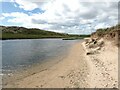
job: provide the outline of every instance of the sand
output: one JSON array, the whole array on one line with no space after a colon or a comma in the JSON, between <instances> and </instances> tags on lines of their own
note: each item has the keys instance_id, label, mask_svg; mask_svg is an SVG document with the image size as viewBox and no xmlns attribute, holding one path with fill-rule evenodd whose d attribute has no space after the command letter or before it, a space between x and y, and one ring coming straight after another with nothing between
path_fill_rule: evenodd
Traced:
<instances>
[{"instance_id":1,"label":"sand","mask_svg":"<svg viewBox=\"0 0 120 90\"><path fill-rule=\"evenodd\" d=\"M87 55L87 59L88 57L87 61L89 65L90 63L91 68L90 66L90 71L91 81L88 83L92 83L90 84L90 88L118 88L118 47L114 45L113 44L111 41L105 41L104 40L105 44L101 49L102 50L97 50L99 51L91 55ZM88 48L86 48L84 42L83 45L86 51L88 51Z\"/></svg>"},{"instance_id":2,"label":"sand","mask_svg":"<svg viewBox=\"0 0 120 90\"><path fill-rule=\"evenodd\" d=\"M10 83L5 86L5 87L12 88L16 87L17 88L117 88L118 86L118 54L117 49L119 49L115 46L113 47L110 42L106 42L105 46L98 53L91 55L86 55L86 51L87 49L84 44L80 42L73 45L68 54L65 58L53 66L41 72L34 73L34 74L16 81L15 82L10 84Z\"/></svg>"},{"instance_id":3,"label":"sand","mask_svg":"<svg viewBox=\"0 0 120 90\"><path fill-rule=\"evenodd\" d=\"M84 81L88 80L87 79L87 74L89 71L89 66L88 68L87 63L85 59L85 52L82 45L80 44L82 43L76 43L76 44L71 47L73 48L71 48L69 53L68 56L52 67L51 67L48 69L41 72L36 73L32 75L17 81L14 82L16 83L8 84L4 87L10 87L10 88L14 87L23 88L66 88L79 87L77 88L82 87L89 87L88 83Z\"/></svg>"}]
</instances>

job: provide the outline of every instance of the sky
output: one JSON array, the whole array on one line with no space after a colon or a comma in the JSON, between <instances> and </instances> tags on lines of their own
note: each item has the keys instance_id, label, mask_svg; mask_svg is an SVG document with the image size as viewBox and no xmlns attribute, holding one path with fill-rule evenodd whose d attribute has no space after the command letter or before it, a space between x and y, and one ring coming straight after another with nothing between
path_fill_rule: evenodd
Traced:
<instances>
[{"instance_id":1,"label":"sky","mask_svg":"<svg viewBox=\"0 0 120 90\"><path fill-rule=\"evenodd\" d=\"M96 29L109 27L117 24L118 22L118 0L114 0L114 2L111 0L98 0L100 1L94 0L51 0L4 0L0 0L0 7L2 8L0 11L0 25L9 26L20 26L28 28L37 28L46 30L51 31L63 33L76 34L89 34L96 31Z\"/></svg>"}]
</instances>

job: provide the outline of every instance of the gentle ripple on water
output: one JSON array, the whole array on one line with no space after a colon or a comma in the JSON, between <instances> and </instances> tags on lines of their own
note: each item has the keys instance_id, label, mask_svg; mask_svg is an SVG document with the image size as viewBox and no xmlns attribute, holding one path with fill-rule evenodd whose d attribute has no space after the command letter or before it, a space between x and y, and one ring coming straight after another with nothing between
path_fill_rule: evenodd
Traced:
<instances>
[{"instance_id":1,"label":"gentle ripple on water","mask_svg":"<svg viewBox=\"0 0 120 90\"><path fill-rule=\"evenodd\" d=\"M50 59L53 59L63 55L64 56L65 54L71 46L73 44L76 42L77 42L77 40L73 41L69 41L68 39L68 41L59 39L29 39L27 40L3 40L2 43L2 63L3 73L7 73L14 72L14 71L19 69L22 68L27 67L34 64L39 63L41 63Z\"/></svg>"}]
</instances>

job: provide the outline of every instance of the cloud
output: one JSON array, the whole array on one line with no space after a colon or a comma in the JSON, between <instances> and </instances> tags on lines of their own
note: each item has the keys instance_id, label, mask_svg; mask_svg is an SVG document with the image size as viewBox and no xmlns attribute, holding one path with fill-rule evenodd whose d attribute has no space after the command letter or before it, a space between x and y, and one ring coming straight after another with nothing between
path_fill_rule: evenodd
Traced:
<instances>
[{"instance_id":1,"label":"cloud","mask_svg":"<svg viewBox=\"0 0 120 90\"><path fill-rule=\"evenodd\" d=\"M16 23L22 23L20 24L30 23L31 21L30 17L26 14L24 13L16 12L12 12L14 13L4 13L2 14L4 18L5 17L9 18L7 17L12 18L7 21L7 22Z\"/></svg>"},{"instance_id":2,"label":"cloud","mask_svg":"<svg viewBox=\"0 0 120 90\"><path fill-rule=\"evenodd\" d=\"M19 8L23 8L22 9L30 11L33 10L38 7L37 4L31 2L27 0L12 0L12 1L17 3L19 6Z\"/></svg>"},{"instance_id":3,"label":"cloud","mask_svg":"<svg viewBox=\"0 0 120 90\"><path fill-rule=\"evenodd\" d=\"M4 20L6 18L2 15L0 15L0 20Z\"/></svg>"},{"instance_id":4,"label":"cloud","mask_svg":"<svg viewBox=\"0 0 120 90\"><path fill-rule=\"evenodd\" d=\"M100 23L94 27L96 28L94 29L97 29L105 27L105 28L110 26L104 23Z\"/></svg>"},{"instance_id":5,"label":"cloud","mask_svg":"<svg viewBox=\"0 0 120 90\"><path fill-rule=\"evenodd\" d=\"M18 4L18 7L26 11L30 11L35 9L38 8L40 8L38 7L45 3L51 0L35 0L37 1L33 0L8 0L10 1L6 0L5 2L14 2L15 3L14 6L16 7Z\"/></svg>"},{"instance_id":6,"label":"cloud","mask_svg":"<svg viewBox=\"0 0 120 90\"><path fill-rule=\"evenodd\" d=\"M28 27L34 27L48 30L60 32L71 33L77 33L86 34L90 33L96 29L99 28L103 28L107 26L111 26L117 24L118 16L118 9L117 2L93 2L95 1L89 2L82 2L79 0L58 0L42 1L40 0L40 3L26 0L14 0L18 5L19 3L19 8L30 11L36 9L34 8L38 8L45 11L42 13L33 13L30 15L20 12L5 13L1 14L5 17L10 17L12 18L8 20L8 22L17 23L21 23L23 26Z\"/></svg>"}]
</instances>

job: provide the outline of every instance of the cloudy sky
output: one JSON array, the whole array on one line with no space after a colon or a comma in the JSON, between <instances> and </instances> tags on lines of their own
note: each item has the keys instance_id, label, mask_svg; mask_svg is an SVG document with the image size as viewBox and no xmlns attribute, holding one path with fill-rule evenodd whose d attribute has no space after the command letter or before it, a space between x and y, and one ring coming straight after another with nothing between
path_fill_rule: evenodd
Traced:
<instances>
[{"instance_id":1,"label":"cloudy sky","mask_svg":"<svg viewBox=\"0 0 120 90\"><path fill-rule=\"evenodd\" d=\"M0 5L2 8L2 10L0 14L0 21L1 19L0 25L9 26L21 26L29 28L38 28L46 30L64 33L75 34L89 34L99 28L103 28L112 26L117 24L118 22L118 0L114 0L114 2L111 1L113 0L104 0L100 2L99 2L96 0L88 0L84 1L80 0L35 0L16 0L2 1L0 0Z\"/></svg>"}]
</instances>

